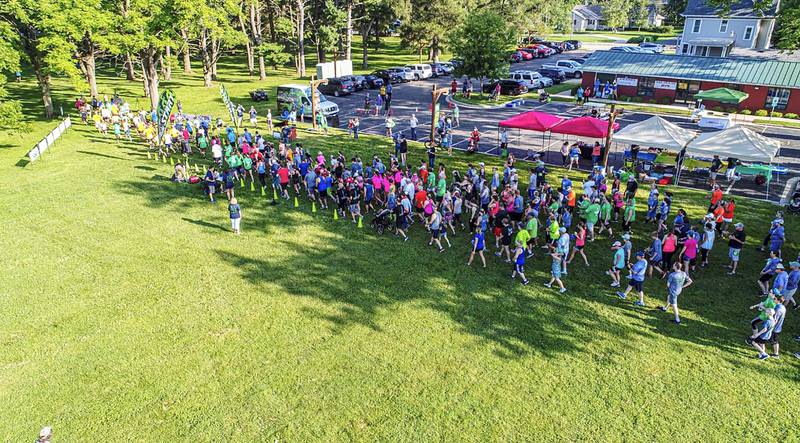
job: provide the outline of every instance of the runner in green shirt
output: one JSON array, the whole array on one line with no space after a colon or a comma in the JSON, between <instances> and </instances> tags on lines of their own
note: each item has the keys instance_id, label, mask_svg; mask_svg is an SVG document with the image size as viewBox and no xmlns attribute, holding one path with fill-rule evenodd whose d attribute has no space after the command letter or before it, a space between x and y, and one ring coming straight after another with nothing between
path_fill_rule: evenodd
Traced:
<instances>
[{"instance_id":1,"label":"runner in green shirt","mask_svg":"<svg viewBox=\"0 0 800 443\"><path fill-rule=\"evenodd\" d=\"M437 199L441 202L441 201L444 196L446 192L446 179L443 177L438 180L436 192Z\"/></svg>"},{"instance_id":2,"label":"runner in green shirt","mask_svg":"<svg viewBox=\"0 0 800 443\"><path fill-rule=\"evenodd\" d=\"M594 241L594 227L597 223L601 207L597 202L591 202L586 209L586 225L587 237L589 241Z\"/></svg>"},{"instance_id":3,"label":"runner in green shirt","mask_svg":"<svg viewBox=\"0 0 800 443\"><path fill-rule=\"evenodd\" d=\"M248 156L243 156L242 160L242 164L246 172L250 177L251 182L254 182L254 179L252 171L252 165L253 167L252 159Z\"/></svg>"},{"instance_id":4,"label":"runner in green shirt","mask_svg":"<svg viewBox=\"0 0 800 443\"><path fill-rule=\"evenodd\" d=\"M624 210L623 221L623 232L630 232L632 222L636 221L635 220L635 203L634 199L629 199L626 203Z\"/></svg>"},{"instance_id":5,"label":"runner in green shirt","mask_svg":"<svg viewBox=\"0 0 800 443\"><path fill-rule=\"evenodd\" d=\"M527 251L529 257L533 255L533 248L538 246L538 230L539 226L538 219L532 215L528 215L529 218L525 227L525 229L528 233Z\"/></svg>"},{"instance_id":6,"label":"runner in green shirt","mask_svg":"<svg viewBox=\"0 0 800 443\"><path fill-rule=\"evenodd\" d=\"M600 220L601 224L599 229L598 234L602 233L606 228L609 234L609 237L613 236L611 225L611 221L612 207L611 203L603 196L600 207Z\"/></svg>"}]
</instances>

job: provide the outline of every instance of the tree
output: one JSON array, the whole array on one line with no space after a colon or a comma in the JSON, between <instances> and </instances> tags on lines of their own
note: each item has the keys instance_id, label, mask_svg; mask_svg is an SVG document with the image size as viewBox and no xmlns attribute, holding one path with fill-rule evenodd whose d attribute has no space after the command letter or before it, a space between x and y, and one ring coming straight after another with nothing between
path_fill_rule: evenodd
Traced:
<instances>
[{"instance_id":1,"label":"tree","mask_svg":"<svg viewBox=\"0 0 800 443\"><path fill-rule=\"evenodd\" d=\"M19 70L20 54L11 43L14 39L13 31L7 23L0 21L0 129L9 130L15 130L19 129L22 121L22 108L20 102L15 100L8 100L7 92L4 87L5 83L5 74Z\"/></svg>"},{"instance_id":2,"label":"tree","mask_svg":"<svg viewBox=\"0 0 800 443\"><path fill-rule=\"evenodd\" d=\"M417 50L421 56L423 50L428 48L428 59L437 63L439 56L443 48L447 32L458 26L458 21L465 11L466 4L453 0L439 0L435 1L425 0L410 0L409 17L413 18L402 24L400 33L403 44Z\"/></svg>"},{"instance_id":3,"label":"tree","mask_svg":"<svg viewBox=\"0 0 800 443\"><path fill-rule=\"evenodd\" d=\"M114 16L110 8L114 5L104 3L100 0L65 0L61 3L66 15L66 21L70 26L63 26L65 35L75 47L75 58L78 62L80 70L88 85L90 96L97 97L98 91L96 77L96 59L106 55L119 55L120 49L113 28Z\"/></svg>"},{"instance_id":4,"label":"tree","mask_svg":"<svg viewBox=\"0 0 800 443\"><path fill-rule=\"evenodd\" d=\"M245 43L248 39L241 29L230 25L237 21L240 14L240 4L235 0L186 0L182 3L180 23L180 28L188 30L190 43L200 53L203 67L204 86L210 87L216 78L216 65L223 52L223 48Z\"/></svg>"},{"instance_id":5,"label":"tree","mask_svg":"<svg viewBox=\"0 0 800 443\"><path fill-rule=\"evenodd\" d=\"M3 40L10 42L15 51L24 56L32 67L40 89L46 118L52 118L54 114L51 93L51 79L53 74L66 74L74 78L80 77L74 62L75 47L69 39L65 28L69 27L67 12L60 0L5 0L0 3L0 20L3 24Z\"/></svg>"},{"instance_id":6,"label":"tree","mask_svg":"<svg viewBox=\"0 0 800 443\"><path fill-rule=\"evenodd\" d=\"M605 0L601 3L603 11L603 14L606 18L606 25L610 28L615 30L626 27L628 23L628 4L627 0Z\"/></svg>"},{"instance_id":7,"label":"tree","mask_svg":"<svg viewBox=\"0 0 800 443\"><path fill-rule=\"evenodd\" d=\"M463 60L463 64L457 73L480 79L481 83L481 92L483 80L487 78L501 78L507 76L509 67L508 58L509 52L513 49L518 37L514 28L508 24L504 18L490 10L474 10L466 16L463 23L449 34L450 46L455 56Z\"/></svg>"},{"instance_id":8,"label":"tree","mask_svg":"<svg viewBox=\"0 0 800 443\"><path fill-rule=\"evenodd\" d=\"M396 19L405 19L408 14L408 2L404 1L386 0L364 0L355 5L355 13L356 17L353 20L357 27L362 38L362 69L368 68L369 46L378 35L387 32L392 22Z\"/></svg>"},{"instance_id":9,"label":"tree","mask_svg":"<svg viewBox=\"0 0 800 443\"><path fill-rule=\"evenodd\" d=\"M683 13L687 5L687 0L668 0L663 9L664 18L664 22L669 25L676 27L682 27L684 23L684 19L681 14Z\"/></svg>"},{"instance_id":10,"label":"tree","mask_svg":"<svg viewBox=\"0 0 800 443\"><path fill-rule=\"evenodd\" d=\"M290 56L281 45L273 43L262 43L256 50L257 55L266 62L273 66L284 65L290 61Z\"/></svg>"},{"instance_id":11,"label":"tree","mask_svg":"<svg viewBox=\"0 0 800 443\"><path fill-rule=\"evenodd\" d=\"M640 30L643 27L647 26L649 13L650 1L648 0L631 0L628 15L630 25Z\"/></svg>"},{"instance_id":12,"label":"tree","mask_svg":"<svg viewBox=\"0 0 800 443\"><path fill-rule=\"evenodd\" d=\"M779 49L786 50L793 50L800 47L800 1L794 0L785 4L778 17L777 24L777 29L774 37L776 45Z\"/></svg>"}]
</instances>

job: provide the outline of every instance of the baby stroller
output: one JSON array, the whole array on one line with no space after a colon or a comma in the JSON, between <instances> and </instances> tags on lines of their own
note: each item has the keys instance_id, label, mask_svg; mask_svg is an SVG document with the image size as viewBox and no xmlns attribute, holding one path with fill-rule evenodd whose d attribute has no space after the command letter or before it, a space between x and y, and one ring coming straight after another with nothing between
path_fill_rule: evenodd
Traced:
<instances>
[{"instance_id":1,"label":"baby stroller","mask_svg":"<svg viewBox=\"0 0 800 443\"><path fill-rule=\"evenodd\" d=\"M382 235L386 229L390 228L391 224L390 217L391 211L388 209L383 209L378 212L370 223L370 226L380 235Z\"/></svg>"},{"instance_id":2,"label":"baby stroller","mask_svg":"<svg viewBox=\"0 0 800 443\"><path fill-rule=\"evenodd\" d=\"M793 194L789 202L786 207L786 211L791 214L796 214L794 215L800 214L800 191L793 192Z\"/></svg>"}]
</instances>

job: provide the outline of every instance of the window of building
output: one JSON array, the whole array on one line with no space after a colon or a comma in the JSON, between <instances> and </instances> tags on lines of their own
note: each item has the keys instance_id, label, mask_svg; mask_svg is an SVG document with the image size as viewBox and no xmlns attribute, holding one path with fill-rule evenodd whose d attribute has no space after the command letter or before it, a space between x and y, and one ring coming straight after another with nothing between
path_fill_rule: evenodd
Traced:
<instances>
[{"instance_id":1,"label":"window of building","mask_svg":"<svg viewBox=\"0 0 800 443\"><path fill-rule=\"evenodd\" d=\"M639 78L638 84L637 95L647 97L653 97L655 90L655 80L651 78Z\"/></svg>"},{"instance_id":2,"label":"window of building","mask_svg":"<svg viewBox=\"0 0 800 443\"><path fill-rule=\"evenodd\" d=\"M687 54L689 51L688 47L689 48L688 44L683 44L682 47L682 52L683 54Z\"/></svg>"},{"instance_id":3,"label":"window of building","mask_svg":"<svg viewBox=\"0 0 800 443\"><path fill-rule=\"evenodd\" d=\"M728 20L722 20L721 19L719 32L721 33L725 33L727 32L728 24Z\"/></svg>"},{"instance_id":4,"label":"window of building","mask_svg":"<svg viewBox=\"0 0 800 443\"><path fill-rule=\"evenodd\" d=\"M694 55L699 56L707 56L707 52L708 48L707 46L697 46L694 48L695 52Z\"/></svg>"},{"instance_id":5,"label":"window of building","mask_svg":"<svg viewBox=\"0 0 800 443\"><path fill-rule=\"evenodd\" d=\"M743 38L745 40L749 40L752 38L753 28L752 26L747 26L749 27L746 27Z\"/></svg>"},{"instance_id":6,"label":"window of building","mask_svg":"<svg viewBox=\"0 0 800 443\"><path fill-rule=\"evenodd\" d=\"M786 109L788 102L790 94L790 89L784 88L768 88L766 101L765 104L765 108L770 109L772 108L773 97L777 97L778 99L774 109L778 110L782 110Z\"/></svg>"},{"instance_id":7,"label":"window of building","mask_svg":"<svg viewBox=\"0 0 800 443\"><path fill-rule=\"evenodd\" d=\"M693 23L692 33L696 33L700 32L701 25L702 21L701 19L695 19Z\"/></svg>"}]
</instances>

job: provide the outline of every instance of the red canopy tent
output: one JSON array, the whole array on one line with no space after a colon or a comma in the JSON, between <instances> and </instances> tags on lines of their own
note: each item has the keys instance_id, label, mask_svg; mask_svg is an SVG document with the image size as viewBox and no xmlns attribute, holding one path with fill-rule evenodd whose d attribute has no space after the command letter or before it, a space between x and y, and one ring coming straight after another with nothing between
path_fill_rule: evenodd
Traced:
<instances>
[{"instance_id":1,"label":"red canopy tent","mask_svg":"<svg viewBox=\"0 0 800 443\"><path fill-rule=\"evenodd\" d=\"M583 116L566 120L550 128L551 133L556 133L580 136L592 138L605 138L608 134L608 121L588 116ZM619 128L619 124L615 122L613 129L615 132Z\"/></svg>"},{"instance_id":2,"label":"red canopy tent","mask_svg":"<svg viewBox=\"0 0 800 443\"><path fill-rule=\"evenodd\" d=\"M513 128L544 132L562 122L564 119L555 115L534 111L529 111L517 115L506 120L499 122L499 126L502 127Z\"/></svg>"},{"instance_id":3,"label":"red canopy tent","mask_svg":"<svg viewBox=\"0 0 800 443\"><path fill-rule=\"evenodd\" d=\"M534 111L528 111L499 122L499 127L508 128L515 128L519 130L526 130L542 132L542 146L544 149L544 133L565 120L561 117L546 113Z\"/></svg>"}]
</instances>

